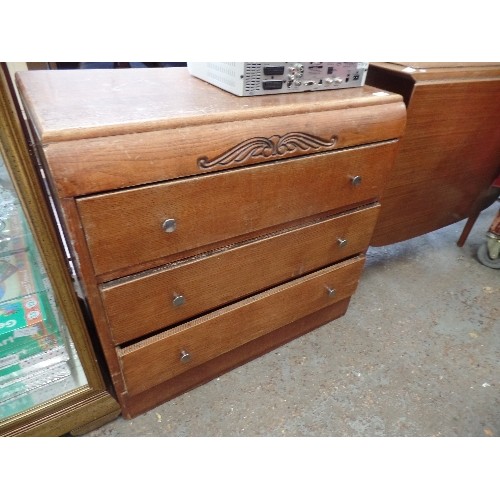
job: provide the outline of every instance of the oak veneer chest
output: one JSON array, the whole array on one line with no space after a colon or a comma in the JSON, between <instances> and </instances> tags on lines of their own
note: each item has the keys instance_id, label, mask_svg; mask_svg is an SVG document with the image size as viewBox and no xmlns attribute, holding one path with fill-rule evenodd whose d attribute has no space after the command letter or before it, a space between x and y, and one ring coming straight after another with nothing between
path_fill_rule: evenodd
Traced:
<instances>
[{"instance_id":1,"label":"oak veneer chest","mask_svg":"<svg viewBox=\"0 0 500 500\"><path fill-rule=\"evenodd\" d=\"M324 92L243 98L232 95L190 76L184 68L152 69L48 71L18 73L17 82L71 250L123 414L130 418L308 331L343 315L357 286L380 207L378 202L407 119L402 97L370 87Z\"/></svg>"}]
</instances>

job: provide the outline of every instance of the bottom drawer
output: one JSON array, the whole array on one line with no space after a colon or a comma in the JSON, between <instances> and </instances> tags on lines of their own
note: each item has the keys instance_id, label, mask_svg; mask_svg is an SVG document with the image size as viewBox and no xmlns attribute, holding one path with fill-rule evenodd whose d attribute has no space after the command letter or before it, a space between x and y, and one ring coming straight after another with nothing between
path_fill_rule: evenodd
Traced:
<instances>
[{"instance_id":1,"label":"bottom drawer","mask_svg":"<svg viewBox=\"0 0 500 500\"><path fill-rule=\"evenodd\" d=\"M126 389L129 395L137 394L259 337L352 295L356 288L366 258L360 256L321 270L256 295L166 331L130 346L117 350L121 363L123 376Z\"/></svg>"}]
</instances>

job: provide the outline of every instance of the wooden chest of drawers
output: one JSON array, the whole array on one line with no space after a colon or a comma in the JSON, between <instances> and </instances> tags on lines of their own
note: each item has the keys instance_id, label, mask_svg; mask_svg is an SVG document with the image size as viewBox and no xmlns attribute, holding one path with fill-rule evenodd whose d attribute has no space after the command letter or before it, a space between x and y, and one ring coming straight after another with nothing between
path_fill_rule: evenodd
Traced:
<instances>
[{"instance_id":1,"label":"wooden chest of drawers","mask_svg":"<svg viewBox=\"0 0 500 500\"><path fill-rule=\"evenodd\" d=\"M60 217L124 416L132 417L308 331L344 314L361 274L367 248L380 211L379 198L394 161L399 138L404 130L406 115L402 97L370 87L324 92L244 98L236 97L190 76L184 68L23 72L17 75L17 82Z\"/></svg>"}]
</instances>

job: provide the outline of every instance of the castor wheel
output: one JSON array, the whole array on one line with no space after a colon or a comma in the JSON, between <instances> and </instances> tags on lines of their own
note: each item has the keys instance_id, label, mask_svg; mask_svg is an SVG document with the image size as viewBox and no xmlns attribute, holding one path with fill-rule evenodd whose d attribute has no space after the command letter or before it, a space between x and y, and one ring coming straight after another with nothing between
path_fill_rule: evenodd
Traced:
<instances>
[{"instance_id":1,"label":"castor wheel","mask_svg":"<svg viewBox=\"0 0 500 500\"><path fill-rule=\"evenodd\" d=\"M477 257L480 263L488 267L495 269L500 269L500 255L497 259L492 259L490 255L488 249L488 245L485 241L479 248L477 252Z\"/></svg>"}]
</instances>

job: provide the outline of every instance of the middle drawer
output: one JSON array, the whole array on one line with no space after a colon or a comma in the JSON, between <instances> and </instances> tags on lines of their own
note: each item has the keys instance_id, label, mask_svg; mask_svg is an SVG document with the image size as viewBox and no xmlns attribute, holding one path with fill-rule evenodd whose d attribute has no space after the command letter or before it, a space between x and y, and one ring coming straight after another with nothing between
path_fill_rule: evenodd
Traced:
<instances>
[{"instance_id":1,"label":"middle drawer","mask_svg":"<svg viewBox=\"0 0 500 500\"><path fill-rule=\"evenodd\" d=\"M209 254L170 265L151 272L146 272L132 278L118 280L101 286L100 290L113 340L118 345L179 322L254 293L329 265L334 262L362 252L368 247L378 214L381 205L377 204L325 220L262 238ZM137 311L137 304L140 300L140 315Z\"/></svg>"}]
</instances>

